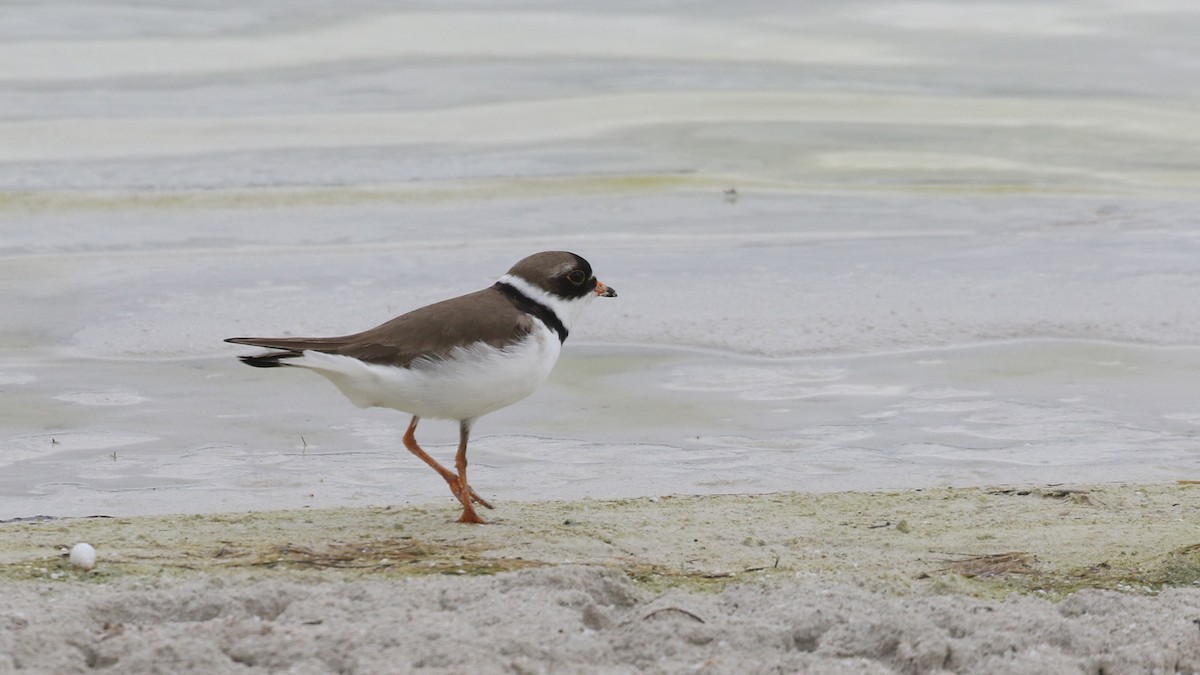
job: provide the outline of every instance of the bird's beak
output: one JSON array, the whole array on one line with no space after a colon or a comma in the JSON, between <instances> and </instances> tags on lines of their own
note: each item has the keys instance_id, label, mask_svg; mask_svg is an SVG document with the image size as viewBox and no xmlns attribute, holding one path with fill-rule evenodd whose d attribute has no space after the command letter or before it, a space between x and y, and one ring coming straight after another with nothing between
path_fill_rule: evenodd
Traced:
<instances>
[{"instance_id":1,"label":"bird's beak","mask_svg":"<svg viewBox=\"0 0 1200 675\"><path fill-rule=\"evenodd\" d=\"M602 297L617 297L615 290L605 285L604 283L597 280L595 290L595 295Z\"/></svg>"}]
</instances>

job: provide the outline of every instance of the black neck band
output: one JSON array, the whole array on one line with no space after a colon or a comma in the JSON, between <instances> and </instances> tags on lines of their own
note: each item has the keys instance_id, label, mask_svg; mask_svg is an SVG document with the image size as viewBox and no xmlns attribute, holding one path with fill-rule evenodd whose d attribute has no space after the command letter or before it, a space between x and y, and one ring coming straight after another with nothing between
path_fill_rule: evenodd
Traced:
<instances>
[{"instance_id":1,"label":"black neck band","mask_svg":"<svg viewBox=\"0 0 1200 675\"><path fill-rule=\"evenodd\" d=\"M561 343L565 341L568 336L568 331L554 311L542 303L527 296L515 287L505 282L496 282L495 287L502 293L519 309L539 319L548 327L557 333Z\"/></svg>"}]
</instances>

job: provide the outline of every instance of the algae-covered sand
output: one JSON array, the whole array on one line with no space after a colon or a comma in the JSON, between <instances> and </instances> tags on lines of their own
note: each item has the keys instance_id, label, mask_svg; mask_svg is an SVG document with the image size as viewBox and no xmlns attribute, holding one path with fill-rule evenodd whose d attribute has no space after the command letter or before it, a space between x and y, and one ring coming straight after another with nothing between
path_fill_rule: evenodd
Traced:
<instances>
[{"instance_id":1,"label":"algae-covered sand","mask_svg":"<svg viewBox=\"0 0 1200 675\"><path fill-rule=\"evenodd\" d=\"M0 668L77 673L94 667L205 672L462 672L762 672L1100 672L1190 672L1200 669L1200 486L1184 484L972 488L870 493L748 495L501 504L486 527L456 525L454 505L16 522L0 525L0 571L9 600L0 613ZM71 568L63 554L77 540L95 544L101 561L91 573Z\"/></svg>"},{"instance_id":2,"label":"algae-covered sand","mask_svg":"<svg viewBox=\"0 0 1200 675\"><path fill-rule=\"evenodd\" d=\"M1152 590L1163 584L1186 585L1200 578L1187 576L1189 559L1200 565L1200 521L1200 484L1007 487L820 494L782 494L502 503L485 527L455 524L456 506L342 508L125 518L106 517L11 523L0 526L0 575L10 579L37 580L68 571L62 553L78 540L96 545L102 564L87 578L96 581L161 572L227 574L256 569L392 578L433 573L492 573L537 566L584 564L611 567L655 585L704 585L720 580L803 575L826 581L859 584L894 593L914 592L931 580L972 595L995 596L1014 590L1041 591L1055 597L1081 586L1110 585L1129 590ZM983 562L1003 554L1022 561L988 573ZM958 580L965 575L976 579L968 585Z\"/></svg>"}]
</instances>

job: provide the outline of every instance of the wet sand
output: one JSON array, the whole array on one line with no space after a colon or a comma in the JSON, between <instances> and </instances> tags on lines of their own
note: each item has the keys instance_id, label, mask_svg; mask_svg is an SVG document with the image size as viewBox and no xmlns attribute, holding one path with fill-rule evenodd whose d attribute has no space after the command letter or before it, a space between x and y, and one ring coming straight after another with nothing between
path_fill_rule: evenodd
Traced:
<instances>
[{"instance_id":1,"label":"wet sand","mask_svg":"<svg viewBox=\"0 0 1200 675\"><path fill-rule=\"evenodd\" d=\"M0 576L5 577L9 601L0 614L0 668L79 673L98 666L216 672L634 672L932 672L1186 672L1200 668L1200 529L1192 516L1200 506L1200 485L1180 484L1007 487L859 493L746 495L501 503L487 526L459 526L453 505L50 520L0 525ZM63 553L78 540L95 544L100 562L90 573L70 567Z\"/></svg>"}]
</instances>

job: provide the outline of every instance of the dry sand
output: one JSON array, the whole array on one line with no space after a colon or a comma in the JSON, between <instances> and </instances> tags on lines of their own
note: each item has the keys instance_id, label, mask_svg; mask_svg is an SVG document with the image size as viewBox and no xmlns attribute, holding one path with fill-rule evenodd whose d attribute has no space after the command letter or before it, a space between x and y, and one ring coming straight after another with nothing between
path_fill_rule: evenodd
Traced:
<instances>
[{"instance_id":1,"label":"dry sand","mask_svg":"<svg viewBox=\"0 0 1200 675\"><path fill-rule=\"evenodd\" d=\"M1181 484L923 490L887 493L789 494L501 504L489 526L455 525L452 505L11 522L0 526L0 568L7 594L0 606L0 670L66 673L106 668L116 672L512 672L1115 673L1200 672L1200 486ZM70 567L63 553L78 540L95 544L101 563L90 573Z\"/></svg>"}]
</instances>

